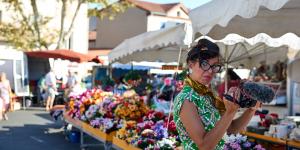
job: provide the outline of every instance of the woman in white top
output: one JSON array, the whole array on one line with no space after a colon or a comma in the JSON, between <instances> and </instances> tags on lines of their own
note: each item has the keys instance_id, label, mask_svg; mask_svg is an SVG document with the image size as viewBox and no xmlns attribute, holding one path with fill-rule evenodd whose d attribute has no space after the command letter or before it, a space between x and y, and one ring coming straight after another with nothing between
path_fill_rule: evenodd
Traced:
<instances>
[{"instance_id":1,"label":"woman in white top","mask_svg":"<svg viewBox=\"0 0 300 150\"><path fill-rule=\"evenodd\" d=\"M8 120L7 111L8 113L10 102L10 97L11 89L9 81L6 77L6 75L3 71L0 75L0 96L2 107L2 118L3 116L4 120Z\"/></svg>"}]
</instances>

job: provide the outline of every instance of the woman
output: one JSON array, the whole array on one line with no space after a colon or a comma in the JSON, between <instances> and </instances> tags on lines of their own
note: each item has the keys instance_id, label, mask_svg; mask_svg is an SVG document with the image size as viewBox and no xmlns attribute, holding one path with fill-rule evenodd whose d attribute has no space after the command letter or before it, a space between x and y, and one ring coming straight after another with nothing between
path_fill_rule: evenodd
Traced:
<instances>
[{"instance_id":1,"label":"woman","mask_svg":"<svg viewBox=\"0 0 300 150\"><path fill-rule=\"evenodd\" d=\"M10 101L10 97L11 89L10 84L8 79L7 81L6 75L3 71L0 75L0 98L2 102L1 101L2 105L2 117L4 120L8 120L7 112L9 111Z\"/></svg>"},{"instance_id":2,"label":"woman","mask_svg":"<svg viewBox=\"0 0 300 150\"><path fill-rule=\"evenodd\" d=\"M180 138L183 143L184 149L193 150L199 149L204 150L219 149L219 150L223 149L224 143L223 137L226 132L233 133L237 133L241 130L244 129L260 104L258 104L253 108L248 109L237 119L233 120L236 113L239 107L238 105L227 100L226 99L222 100L214 95L209 88L209 85L214 75L221 71L221 66L219 63L219 47L215 44L205 39L201 39L198 44L189 51L187 58L187 62L189 69L189 74L186 78L182 91L176 96L174 104L174 119Z\"/></svg>"}]
</instances>

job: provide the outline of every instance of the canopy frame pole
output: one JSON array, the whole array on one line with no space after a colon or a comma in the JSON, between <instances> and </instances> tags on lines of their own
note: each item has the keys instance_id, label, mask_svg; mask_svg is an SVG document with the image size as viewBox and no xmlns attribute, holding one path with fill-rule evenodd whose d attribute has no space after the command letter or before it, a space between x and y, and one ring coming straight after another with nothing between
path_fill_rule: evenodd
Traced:
<instances>
[{"instance_id":1,"label":"canopy frame pole","mask_svg":"<svg viewBox=\"0 0 300 150\"><path fill-rule=\"evenodd\" d=\"M230 60L230 63L235 62L248 58L250 56L245 56L241 57L237 57L237 58L232 60L231 62ZM263 52L259 52L256 54L251 55L251 57L254 57L265 53ZM273 53L271 52L267 52L267 50L276 49L275 47L270 47L264 50L268 53Z\"/></svg>"},{"instance_id":2,"label":"canopy frame pole","mask_svg":"<svg viewBox=\"0 0 300 150\"><path fill-rule=\"evenodd\" d=\"M168 129L170 121L171 116L171 112L173 108L174 94L175 91L174 91L171 96L170 107L168 116L167 125L167 131L169 128ZM179 56L178 54L177 68L175 74L177 74L179 69L179 64L181 60L181 57L183 48L181 47L180 46ZM176 77L176 75L173 76Z\"/></svg>"},{"instance_id":3,"label":"canopy frame pole","mask_svg":"<svg viewBox=\"0 0 300 150\"><path fill-rule=\"evenodd\" d=\"M243 44L241 44L242 48L243 46L246 51L243 53L238 57L236 59L242 58L246 58L250 56L251 56L250 53L251 52L258 49L260 47L264 45L265 44L260 44L248 50L246 46ZM235 58L233 61L234 63Z\"/></svg>"},{"instance_id":4,"label":"canopy frame pole","mask_svg":"<svg viewBox=\"0 0 300 150\"><path fill-rule=\"evenodd\" d=\"M225 93L229 92L228 91L228 74L227 76L228 70L228 65L229 61L227 56L228 54L228 45L226 45L225 48L225 77L224 75L225 80L224 78L225 84Z\"/></svg>"}]
</instances>

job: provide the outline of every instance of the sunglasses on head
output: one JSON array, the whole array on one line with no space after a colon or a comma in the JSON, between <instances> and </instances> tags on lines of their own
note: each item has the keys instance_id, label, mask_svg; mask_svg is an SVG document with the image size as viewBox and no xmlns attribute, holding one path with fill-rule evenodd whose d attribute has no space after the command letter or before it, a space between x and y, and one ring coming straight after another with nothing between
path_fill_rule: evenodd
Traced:
<instances>
[{"instance_id":1,"label":"sunglasses on head","mask_svg":"<svg viewBox=\"0 0 300 150\"><path fill-rule=\"evenodd\" d=\"M215 73L220 73L222 69L222 65L220 64L216 64L210 65L208 61L206 60L200 60L199 63L200 68L205 71L209 71L207 70L212 69L212 72Z\"/></svg>"}]
</instances>

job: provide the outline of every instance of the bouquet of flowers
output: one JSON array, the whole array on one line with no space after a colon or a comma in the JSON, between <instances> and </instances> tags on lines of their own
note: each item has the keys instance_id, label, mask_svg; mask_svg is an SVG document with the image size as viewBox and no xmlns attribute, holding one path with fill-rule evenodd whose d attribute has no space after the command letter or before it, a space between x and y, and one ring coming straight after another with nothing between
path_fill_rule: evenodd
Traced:
<instances>
[{"instance_id":1,"label":"bouquet of flowers","mask_svg":"<svg viewBox=\"0 0 300 150\"><path fill-rule=\"evenodd\" d=\"M117 131L116 137L118 137L120 139L124 140L128 143L130 144L134 144L137 140L139 136L138 135L137 128L136 130L137 125L136 121L124 121L123 124L122 128Z\"/></svg>"},{"instance_id":2,"label":"bouquet of flowers","mask_svg":"<svg viewBox=\"0 0 300 150\"><path fill-rule=\"evenodd\" d=\"M235 135L229 135L231 136L226 135L225 138L225 145L224 150L265 150L262 146L258 144L258 145L254 143L247 141L247 136L243 136L239 134Z\"/></svg>"},{"instance_id":3,"label":"bouquet of flowers","mask_svg":"<svg viewBox=\"0 0 300 150\"><path fill-rule=\"evenodd\" d=\"M113 131L115 131L121 128L122 126L122 120L120 120L108 118L98 117L100 118L95 118L95 119L90 121L90 125L95 128L99 128L102 132L109 133Z\"/></svg>"},{"instance_id":4,"label":"bouquet of flowers","mask_svg":"<svg viewBox=\"0 0 300 150\"><path fill-rule=\"evenodd\" d=\"M118 99L119 103L116 108L114 112L117 118L118 117L127 120L139 120L147 113L149 109L140 98L139 96L134 95L130 97L123 97Z\"/></svg>"},{"instance_id":5,"label":"bouquet of flowers","mask_svg":"<svg viewBox=\"0 0 300 150\"><path fill-rule=\"evenodd\" d=\"M88 90L82 94L77 96L74 96L70 97L70 100L68 109L69 113L68 114L73 118L81 119L82 118L84 120L91 119L97 116L93 116L97 114L98 114L98 118L101 113L101 111L99 115L97 112L98 109L100 109L100 105L99 105L104 99L111 98L113 96L111 92L103 92L102 90L98 89L91 89L93 90ZM93 106L91 109L90 106Z\"/></svg>"}]
</instances>

